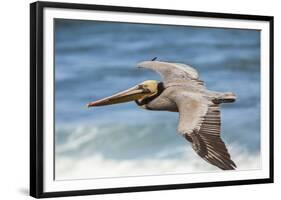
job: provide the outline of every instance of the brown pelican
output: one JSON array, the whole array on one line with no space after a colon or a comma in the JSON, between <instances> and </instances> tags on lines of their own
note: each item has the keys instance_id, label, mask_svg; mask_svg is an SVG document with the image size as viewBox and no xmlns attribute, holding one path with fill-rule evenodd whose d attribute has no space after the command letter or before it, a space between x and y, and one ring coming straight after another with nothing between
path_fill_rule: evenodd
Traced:
<instances>
[{"instance_id":1,"label":"brown pelican","mask_svg":"<svg viewBox=\"0 0 281 200\"><path fill-rule=\"evenodd\" d=\"M198 155L211 164L216 166L221 169L226 170L231 170L236 168L235 164L232 160L225 145L220 136L220 113L219 104L224 103L235 102L236 96L230 92L223 93L211 91L206 88L203 81L199 80L198 72L190 66L179 63L162 62L153 60L139 63L137 67L153 70L158 73L162 78L163 82L158 82L154 80L147 80L129 89L106 98L89 103L87 107L97 106L101 106L126 102L134 101L144 109L160 111L166 111L179 112L179 121L177 130L182 136L192 144L192 147Z\"/></svg>"}]
</instances>

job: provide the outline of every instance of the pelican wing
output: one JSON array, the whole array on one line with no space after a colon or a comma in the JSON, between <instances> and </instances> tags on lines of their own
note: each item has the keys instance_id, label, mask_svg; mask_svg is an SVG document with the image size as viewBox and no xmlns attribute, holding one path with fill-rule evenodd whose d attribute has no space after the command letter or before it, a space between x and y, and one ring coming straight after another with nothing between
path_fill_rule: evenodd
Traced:
<instances>
[{"instance_id":1,"label":"pelican wing","mask_svg":"<svg viewBox=\"0 0 281 200\"><path fill-rule=\"evenodd\" d=\"M200 95L188 94L183 95L184 98L176 99L177 106L179 111L179 121L178 130L188 141L192 143L192 147L198 155L211 164L216 166L224 170L228 170L235 169L236 165L231 159L227 149L225 145L220 136L220 112L218 104L214 104L209 102L203 97L198 96Z\"/></svg>"},{"instance_id":2,"label":"pelican wing","mask_svg":"<svg viewBox=\"0 0 281 200\"><path fill-rule=\"evenodd\" d=\"M202 85L204 83L198 79L199 77L198 73L195 69L190 66L184 64L178 63L174 63L155 61L144 61L137 64L137 66L141 68L145 68L150 69L159 73L165 85L166 84L173 83L181 81L195 81L200 84Z\"/></svg>"}]
</instances>

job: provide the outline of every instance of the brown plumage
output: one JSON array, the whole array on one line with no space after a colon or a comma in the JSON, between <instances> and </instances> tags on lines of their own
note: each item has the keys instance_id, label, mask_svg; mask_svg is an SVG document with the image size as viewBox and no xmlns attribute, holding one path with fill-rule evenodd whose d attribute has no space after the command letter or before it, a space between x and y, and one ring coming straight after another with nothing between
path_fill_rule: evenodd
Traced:
<instances>
[{"instance_id":1,"label":"brown plumage","mask_svg":"<svg viewBox=\"0 0 281 200\"><path fill-rule=\"evenodd\" d=\"M233 93L225 93L213 92L206 89L204 82L200 80L197 71L189 66L182 64L153 61L146 61L139 64L138 66L156 71L161 75L164 85L164 91L156 98L147 103L142 107L152 110L166 110L179 112L179 118L178 131L191 143L194 150L198 155L211 164L216 166L224 170L236 169L236 165L231 159L230 155L220 135L220 127L221 123L220 116L219 104L226 102L234 102L236 98Z\"/></svg>"},{"instance_id":2,"label":"brown plumage","mask_svg":"<svg viewBox=\"0 0 281 200\"><path fill-rule=\"evenodd\" d=\"M211 91L206 88L203 81L199 79L198 72L193 68L187 65L179 63L172 63L156 61L154 59L151 61L145 61L138 64L139 67L149 69L159 73L162 78L163 82L158 82L154 80L145 81L129 89L106 98L89 103L88 107L109 105L119 103L134 101L140 106L145 109L152 110L179 112L179 122L177 130L186 139L191 143L194 150L198 155L211 164L221 169L226 170L236 169L236 165L231 159L230 155L220 135L220 127L221 123L219 105L222 103L227 103L234 102L236 98L232 92L223 93Z\"/></svg>"}]
</instances>

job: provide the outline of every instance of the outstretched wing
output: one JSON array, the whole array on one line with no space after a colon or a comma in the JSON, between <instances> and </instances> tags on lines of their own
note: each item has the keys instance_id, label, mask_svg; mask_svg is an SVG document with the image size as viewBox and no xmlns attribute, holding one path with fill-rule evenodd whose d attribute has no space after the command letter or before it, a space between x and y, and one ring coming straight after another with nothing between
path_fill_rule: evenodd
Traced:
<instances>
[{"instance_id":1,"label":"outstretched wing","mask_svg":"<svg viewBox=\"0 0 281 200\"><path fill-rule=\"evenodd\" d=\"M211 103L203 97L198 94L189 94L183 93L183 95L175 99L179 112L179 121L178 130L188 141L192 143L192 147L198 155L211 164L216 166L224 170L231 170L236 168L235 163L231 159L230 155L225 145L220 136L220 112L218 104Z\"/></svg>"},{"instance_id":2,"label":"outstretched wing","mask_svg":"<svg viewBox=\"0 0 281 200\"><path fill-rule=\"evenodd\" d=\"M203 81L199 80L199 76L197 71L193 68L190 66L184 64L178 63L174 63L155 61L144 61L137 64L137 66L141 68L145 68L153 70L160 74L161 78L162 78L165 85L167 85L173 83L188 81L192 81L197 83L201 85L203 85Z\"/></svg>"}]
</instances>

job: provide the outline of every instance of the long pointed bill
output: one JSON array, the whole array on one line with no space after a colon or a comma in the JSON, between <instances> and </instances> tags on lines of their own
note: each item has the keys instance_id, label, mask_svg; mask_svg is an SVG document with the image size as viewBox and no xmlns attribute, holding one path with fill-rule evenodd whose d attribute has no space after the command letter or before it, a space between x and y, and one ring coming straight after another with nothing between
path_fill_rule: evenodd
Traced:
<instances>
[{"instance_id":1,"label":"long pointed bill","mask_svg":"<svg viewBox=\"0 0 281 200\"><path fill-rule=\"evenodd\" d=\"M143 89L138 86L134 86L134 87L111 96L95 101L88 104L88 107L101 106L109 105L114 104L123 103L136 100L142 98L146 95L150 93L150 91L148 90Z\"/></svg>"}]
</instances>

